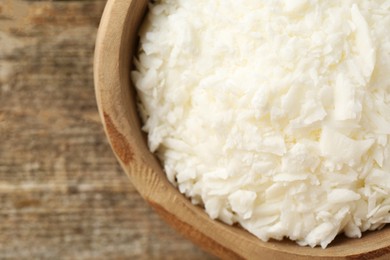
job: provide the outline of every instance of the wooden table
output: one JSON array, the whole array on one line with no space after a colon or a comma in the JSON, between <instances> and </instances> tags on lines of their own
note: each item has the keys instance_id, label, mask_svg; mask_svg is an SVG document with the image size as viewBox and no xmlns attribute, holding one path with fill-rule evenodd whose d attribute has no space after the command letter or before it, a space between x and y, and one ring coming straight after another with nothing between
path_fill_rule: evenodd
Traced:
<instances>
[{"instance_id":1,"label":"wooden table","mask_svg":"<svg viewBox=\"0 0 390 260\"><path fill-rule=\"evenodd\" d=\"M94 45L98 24L106 1L42 1L0 0L0 206L0 258L33 259L213 259L181 237L158 217L137 193L117 163L107 142L98 116L94 94L92 68Z\"/></svg>"}]
</instances>

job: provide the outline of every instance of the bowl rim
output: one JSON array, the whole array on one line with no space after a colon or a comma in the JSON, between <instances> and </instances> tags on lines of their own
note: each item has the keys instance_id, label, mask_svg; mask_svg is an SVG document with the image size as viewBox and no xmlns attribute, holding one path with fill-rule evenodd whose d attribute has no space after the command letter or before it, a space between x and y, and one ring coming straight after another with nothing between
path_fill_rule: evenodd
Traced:
<instances>
[{"instance_id":1,"label":"bowl rim","mask_svg":"<svg viewBox=\"0 0 390 260\"><path fill-rule=\"evenodd\" d=\"M202 208L194 205L168 181L156 157L148 150L145 135L141 130L141 125L135 102L135 91L130 79L130 72L132 64L132 59L136 45L138 29L147 9L148 0L108 0L100 24L96 41L94 61L94 81L96 98L100 117L107 137L117 159L135 187L142 196L166 222L170 224L182 234L206 251L224 259L256 258L299 259L308 259L314 257L318 259L356 259L360 258L369 259L379 258L390 254L390 228L385 228L381 231L365 232L361 239L351 239L340 236L326 249L305 247L301 247L290 241L276 241L264 242L239 227L232 226L210 219Z\"/></svg>"}]
</instances>

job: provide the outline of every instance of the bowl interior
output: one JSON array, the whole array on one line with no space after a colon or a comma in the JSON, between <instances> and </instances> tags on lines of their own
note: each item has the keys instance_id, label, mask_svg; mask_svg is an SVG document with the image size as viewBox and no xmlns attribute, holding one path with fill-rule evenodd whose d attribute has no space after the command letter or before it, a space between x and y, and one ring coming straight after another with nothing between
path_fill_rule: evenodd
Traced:
<instances>
[{"instance_id":1,"label":"bowl interior","mask_svg":"<svg viewBox=\"0 0 390 260\"><path fill-rule=\"evenodd\" d=\"M156 157L148 150L145 135L141 129L141 125L136 106L135 91L130 80L130 73L138 39L138 30L147 9L148 0L109 0L105 9L100 26L96 46L94 66L94 75L96 96L100 115L109 141L118 160L136 188L145 199L164 219L185 236L204 249L222 258L253 258L302 259L308 259L314 257L326 259L335 258L360 258L369 259L380 258L387 259L390 249L390 227L379 231L365 233L361 239L348 239L341 235L326 249L301 247L290 241L272 241L265 243L238 227L224 224L210 219L201 208L195 206L168 182Z\"/></svg>"}]
</instances>

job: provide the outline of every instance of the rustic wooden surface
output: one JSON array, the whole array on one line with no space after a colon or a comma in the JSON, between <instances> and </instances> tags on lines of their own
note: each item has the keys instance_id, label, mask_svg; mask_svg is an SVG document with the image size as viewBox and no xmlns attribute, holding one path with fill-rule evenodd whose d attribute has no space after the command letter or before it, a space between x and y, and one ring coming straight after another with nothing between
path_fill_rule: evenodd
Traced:
<instances>
[{"instance_id":1,"label":"rustic wooden surface","mask_svg":"<svg viewBox=\"0 0 390 260\"><path fill-rule=\"evenodd\" d=\"M161 220L141 198L130 183L114 157L104 135L97 111L93 86L92 66L94 46L97 28L105 1L38 1L0 0L0 259L10 258L17 259L213 259L181 237Z\"/></svg>"}]
</instances>

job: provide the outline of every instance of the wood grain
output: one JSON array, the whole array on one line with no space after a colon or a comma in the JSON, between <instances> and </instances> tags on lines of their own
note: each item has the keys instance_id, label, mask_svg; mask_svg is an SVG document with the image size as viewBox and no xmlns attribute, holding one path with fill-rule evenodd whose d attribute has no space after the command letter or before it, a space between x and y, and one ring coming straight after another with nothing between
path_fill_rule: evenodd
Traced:
<instances>
[{"instance_id":1,"label":"wood grain","mask_svg":"<svg viewBox=\"0 0 390 260\"><path fill-rule=\"evenodd\" d=\"M97 27L106 1L36 1L0 0L0 224L0 259L194 259L213 259L167 226L138 194L118 164L106 140L97 110L93 86L92 66ZM130 160L131 154L124 153L124 157ZM113 130L112 134L119 134Z\"/></svg>"}]
</instances>

